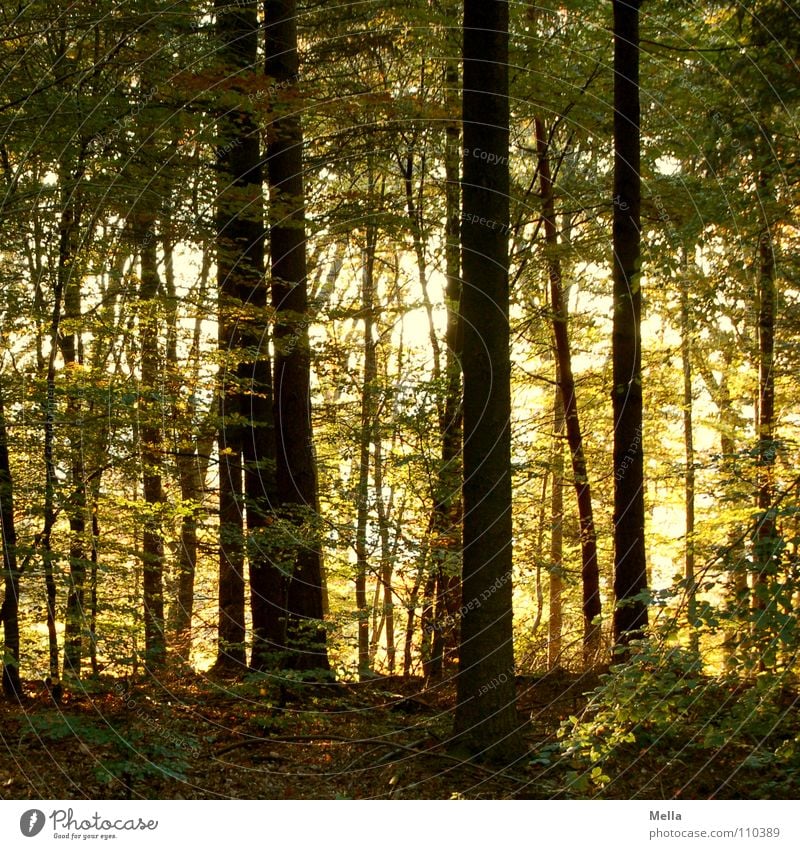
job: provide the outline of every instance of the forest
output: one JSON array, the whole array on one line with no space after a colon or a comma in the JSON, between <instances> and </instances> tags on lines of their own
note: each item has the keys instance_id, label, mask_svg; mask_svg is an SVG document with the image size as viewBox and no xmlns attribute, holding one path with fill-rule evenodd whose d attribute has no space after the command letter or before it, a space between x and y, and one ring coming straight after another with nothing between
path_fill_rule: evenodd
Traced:
<instances>
[{"instance_id":1,"label":"forest","mask_svg":"<svg viewBox=\"0 0 800 849\"><path fill-rule=\"evenodd\" d=\"M268 799L794 799L800 797L800 396L800 229L800 12L787 0L463 0L69 0L7 0L0 5L0 525L2 537L0 799Z\"/></svg>"}]
</instances>

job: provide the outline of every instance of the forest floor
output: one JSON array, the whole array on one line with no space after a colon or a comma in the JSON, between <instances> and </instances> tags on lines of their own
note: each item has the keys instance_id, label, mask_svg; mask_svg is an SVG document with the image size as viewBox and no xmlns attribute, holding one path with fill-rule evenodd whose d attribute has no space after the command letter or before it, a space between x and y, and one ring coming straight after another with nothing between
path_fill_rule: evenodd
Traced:
<instances>
[{"instance_id":1,"label":"forest floor","mask_svg":"<svg viewBox=\"0 0 800 849\"><path fill-rule=\"evenodd\" d=\"M557 733L563 719L580 713L596 678L560 673L518 680L519 710L528 751L518 763L503 770L453 756L444 745L452 722L455 691L450 683L426 688L422 679L382 678L366 683L303 685L281 695L259 682L222 682L194 676L133 685L109 678L66 693L57 706L43 683L30 687L23 704L0 700L0 799L230 799L396 799L503 798L550 799L593 795L566 790L574 775L557 748ZM615 778L602 794L607 798L746 798L749 787L731 778L732 766L723 755L698 768L679 762L671 768L660 758L656 772L644 751L635 768Z\"/></svg>"}]
</instances>

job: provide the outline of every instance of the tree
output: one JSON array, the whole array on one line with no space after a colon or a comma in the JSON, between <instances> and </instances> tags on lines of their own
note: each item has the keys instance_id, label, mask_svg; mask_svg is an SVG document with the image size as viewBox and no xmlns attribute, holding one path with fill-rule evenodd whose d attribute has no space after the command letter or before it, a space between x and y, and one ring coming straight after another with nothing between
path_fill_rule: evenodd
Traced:
<instances>
[{"instance_id":1,"label":"tree","mask_svg":"<svg viewBox=\"0 0 800 849\"><path fill-rule=\"evenodd\" d=\"M155 222L152 216L141 208L154 202L148 191L139 200L140 208L135 214L136 221L134 232L141 255L141 270L139 331L140 339L142 391L139 406L142 420L140 431L143 493L147 509L142 531L142 583L145 633L145 654L147 667L154 670L165 664L166 656L163 580L165 555L162 523L165 500L162 479L163 449L163 433L161 425L161 411L156 400L160 379L161 360L157 343L158 335L158 313L156 299L160 285L156 246Z\"/></svg>"},{"instance_id":2,"label":"tree","mask_svg":"<svg viewBox=\"0 0 800 849\"><path fill-rule=\"evenodd\" d=\"M553 331L557 361L556 376L561 398L561 412L571 456L574 482L578 507L580 530L584 627L584 664L590 668L596 661L600 644L599 617L601 612L597 552L597 539L594 520L591 491L580 423L568 325L568 287L564 287L561 263L558 253L559 246L553 183L547 140L541 119L535 118L538 163L542 201L542 215L546 244ZM556 435L560 435L561 428L557 419ZM557 483L554 478L554 498ZM560 567L560 561L552 567Z\"/></svg>"},{"instance_id":3,"label":"tree","mask_svg":"<svg viewBox=\"0 0 800 849\"><path fill-rule=\"evenodd\" d=\"M270 249L272 305L275 312L274 341L274 420L276 439L276 498L281 514L296 530L291 545L291 573L287 601L287 644L291 669L329 671L324 623L322 557L319 539L317 477L311 424L309 322L303 168L303 133L296 104L299 63L297 44L297 4L292 0L265 0L265 72L277 90L268 134L267 159L270 200Z\"/></svg>"},{"instance_id":4,"label":"tree","mask_svg":"<svg viewBox=\"0 0 800 849\"><path fill-rule=\"evenodd\" d=\"M223 86L236 103L223 111L219 119L217 225L217 273L219 296L219 342L221 357L219 454L220 460L220 526L219 631L218 668L229 671L245 666L245 513L249 529L257 535L267 519L263 496L273 488L267 483L273 471L264 464L272 457L270 364L261 328L266 297L264 282L264 237L261 158L259 134L249 107L241 105L257 62L258 26L256 1L233 5L217 0L217 26L223 69ZM269 609L273 576L270 564L262 559L268 549L263 535L251 541L251 598L255 635L252 662L257 668L269 663L266 655L282 643L281 630L282 598L277 599L277 611ZM279 597L283 581L278 575L277 581ZM275 629L270 635L270 624L275 622Z\"/></svg>"},{"instance_id":5,"label":"tree","mask_svg":"<svg viewBox=\"0 0 800 849\"><path fill-rule=\"evenodd\" d=\"M508 7L507 3L464 0L463 138L462 215L461 242L462 247L463 397L463 532L462 613L454 736L461 746L492 759L509 760L522 754L516 707L512 620L512 520L510 442L509 282L508 269L509 196ZM474 151L486 152L485 158L472 155Z\"/></svg>"},{"instance_id":6,"label":"tree","mask_svg":"<svg viewBox=\"0 0 800 849\"><path fill-rule=\"evenodd\" d=\"M617 603L614 615L614 639L620 644L642 635L648 620L646 603L640 598L647 585L644 521L644 474L641 345L641 252L640 215L641 193L640 160L639 31L639 0L614 0L614 162L613 233L613 335L612 339L614 440L614 544L615 556L614 592Z\"/></svg>"},{"instance_id":7,"label":"tree","mask_svg":"<svg viewBox=\"0 0 800 849\"><path fill-rule=\"evenodd\" d=\"M382 439L378 432L375 399L378 379L377 342L375 335L375 271L378 230L374 217L366 222L361 301L363 314L363 357L364 361L362 393L361 425L358 468L356 531L356 571L355 590L358 621L358 672L362 681L371 671L369 617L367 602L369 489L370 466L370 445ZM367 173L368 187L368 206L374 208L376 180L371 168ZM376 500L383 497L376 484Z\"/></svg>"}]
</instances>

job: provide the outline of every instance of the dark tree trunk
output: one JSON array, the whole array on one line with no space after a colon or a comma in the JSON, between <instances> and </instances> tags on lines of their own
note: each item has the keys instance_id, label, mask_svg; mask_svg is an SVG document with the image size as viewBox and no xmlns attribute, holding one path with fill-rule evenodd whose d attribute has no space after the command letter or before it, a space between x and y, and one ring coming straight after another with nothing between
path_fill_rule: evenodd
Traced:
<instances>
[{"instance_id":1,"label":"dark tree trunk","mask_svg":"<svg viewBox=\"0 0 800 849\"><path fill-rule=\"evenodd\" d=\"M516 707L512 619L512 500L510 456L510 395L508 238L509 226L509 194L508 7L507 3L465 0L464 15L463 142L465 150L462 189L463 207L462 224L463 416L464 440L462 616L454 732L456 742L468 751L496 760L512 760L523 752ZM486 159L470 154L475 151L486 153Z\"/></svg>"},{"instance_id":2,"label":"dark tree trunk","mask_svg":"<svg viewBox=\"0 0 800 849\"><path fill-rule=\"evenodd\" d=\"M0 530L2 538L4 593L0 616L4 630L2 666L2 690L9 698L19 698L22 694L19 665L20 656L19 602L20 580L16 551L17 539L14 512L13 481L11 472L5 412L4 388L0 383Z\"/></svg>"},{"instance_id":3,"label":"dark tree trunk","mask_svg":"<svg viewBox=\"0 0 800 849\"><path fill-rule=\"evenodd\" d=\"M91 545L89 583L89 609L88 626L90 663L93 676L97 677L99 673L97 650L98 593L98 572L100 537L99 508L100 489L99 481L92 487L91 518Z\"/></svg>"},{"instance_id":4,"label":"dark tree trunk","mask_svg":"<svg viewBox=\"0 0 800 849\"><path fill-rule=\"evenodd\" d=\"M614 590L616 605L614 616L614 637L619 645L643 635L648 622L647 605L641 600L635 600L647 587L646 555L644 531L644 474L641 349L640 140L639 49L639 0L614 0L614 151L613 246L613 336L612 340L614 443L614 537L615 561Z\"/></svg>"},{"instance_id":5,"label":"dark tree trunk","mask_svg":"<svg viewBox=\"0 0 800 849\"><path fill-rule=\"evenodd\" d=\"M556 350L558 383L562 398L564 420L571 459L579 516L581 549L582 603L584 622L584 666L589 669L597 661L600 644L600 633L598 621L601 612L597 552L597 540L593 514L592 499L578 410L575 382L573 375L568 326L568 303L563 284L561 264L559 258L555 203L547 140L541 120L537 118L535 122L542 203L542 213L548 257L553 330Z\"/></svg>"},{"instance_id":6,"label":"dark tree trunk","mask_svg":"<svg viewBox=\"0 0 800 849\"><path fill-rule=\"evenodd\" d=\"M55 500L57 480L54 447L56 402L55 398L56 366L62 309L64 275L58 274L56 281L50 331L50 349L47 360L46 389L44 416L44 450L45 478L43 524L41 540L46 599L46 623L48 634L49 660L49 672L51 681L57 682L60 677L59 651L56 618L57 589L53 570L52 533L56 520Z\"/></svg>"},{"instance_id":7,"label":"dark tree trunk","mask_svg":"<svg viewBox=\"0 0 800 849\"><path fill-rule=\"evenodd\" d=\"M264 228L261 155L258 129L248 109L235 107L220 118L217 157L220 173L217 212L220 331L219 342L224 358L220 390L220 587L218 669L231 672L244 667L245 553L250 565L250 599L253 629L252 667L261 669L273 666L284 639L285 579L274 565L267 531L270 503L274 498L274 449L271 372L265 328L266 286L264 279ZM244 100L247 78L255 71L258 49L258 3L254 0L233 4L217 0L217 28L228 86ZM248 533L245 547L245 511Z\"/></svg>"},{"instance_id":8,"label":"dark tree trunk","mask_svg":"<svg viewBox=\"0 0 800 849\"><path fill-rule=\"evenodd\" d=\"M139 326L142 390L139 402L141 453L143 481L143 492L147 513L142 528L142 563L146 666L152 670L164 665L166 658L163 581L165 556L162 525L164 501L162 474L164 445L161 419L163 412L161 405L161 362L158 343L159 335L157 298L160 286L156 245L155 222L149 213L138 211L136 224L137 246L141 252L141 274Z\"/></svg>"},{"instance_id":9,"label":"dark tree trunk","mask_svg":"<svg viewBox=\"0 0 800 849\"><path fill-rule=\"evenodd\" d=\"M277 469L277 497L283 517L297 525L297 540L292 553L292 574L288 594L287 644L290 654L287 665L297 669L329 671L324 623L322 556L319 542L317 480L311 421L310 386L309 311L308 307L303 166L303 138L298 109L276 106L268 132L268 179L270 191L270 237L272 304L275 314L274 343L274 411ZM299 70L297 43L297 4L292 0L264 0L266 75L281 91L281 100L292 99Z\"/></svg>"},{"instance_id":10,"label":"dark tree trunk","mask_svg":"<svg viewBox=\"0 0 800 849\"><path fill-rule=\"evenodd\" d=\"M774 468L776 456L775 431L775 322L777 295L775 280L775 261L772 228L768 225L759 236L758 316L759 384L757 419L757 459L758 463L757 486L757 499L758 517L754 545L753 609L760 612L767 608L770 581L779 573L780 547L773 507L774 493ZM768 189L767 179L762 175L760 189ZM764 652L759 652L759 665L764 666ZM758 634L759 626L757 618L754 623L754 630Z\"/></svg>"}]
</instances>

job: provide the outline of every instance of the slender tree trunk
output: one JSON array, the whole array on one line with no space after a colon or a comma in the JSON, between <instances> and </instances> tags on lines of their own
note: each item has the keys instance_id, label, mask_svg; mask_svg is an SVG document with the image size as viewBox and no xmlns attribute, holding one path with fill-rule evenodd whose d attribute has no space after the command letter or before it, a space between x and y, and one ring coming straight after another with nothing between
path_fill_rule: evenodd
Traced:
<instances>
[{"instance_id":1,"label":"slender tree trunk","mask_svg":"<svg viewBox=\"0 0 800 849\"><path fill-rule=\"evenodd\" d=\"M68 510L70 530L69 557L69 574L64 637L64 674L76 678L80 678L82 653L82 640L85 627L84 598L86 571L84 540L86 525L86 502L82 410L82 404L78 392L68 391L66 417L70 442L71 487ZM59 246L58 277L58 288L63 294L64 319L74 325L81 321L81 276L78 269L76 236L79 228L79 215L72 185L66 185L63 191ZM80 331L71 330L59 335L59 344L63 359L65 372L69 377L74 375L85 365ZM80 179L80 170L75 179Z\"/></svg>"},{"instance_id":2,"label":"slender tree trunk","mask_svg":"<svg viewBox=\"0 0 800 849\"><path fill-rule=\"evenodd\" d=\"M462 505L460 485L462 465L463 414L461 392L462 329L460 320L461 278L460 233L460 215L461 197L459 173L460 129L456 121L447 124L445 140L445 199L446 203L445 246L446 281L445 302L447 313L445 365L445 400L440 424L441 456L437 478L434 513L437 548L435 552L437 582L436 587L438 609L436 639L430 673L434 680L443 673L446 658L457 658L461 599L461 537ZM448 61L446 72L447 104L454 117L456 113L455 95L458 90L458 66Z\"/></svg>"},{"instance_id":3,"label":"slender tree trunk","mask_svg":"<svg viewBox=\"0 0 800 849\"><path fill-rule=\"evenodd\" d=\"M88 622L90 663L93 677L98 677L99 671L97 648L98 596L98 572L100 537L99 508L100 488L99 480L92 486L91 505L91 540L89 586L89 613Z\"/></svg>"},{"instance_id":4,"label":"slender tree trunk","mask_svg":"<svg viewBox=\"0 0 800 849\"><path fill-rule=\"evenodd\" d=\"M422 586L422 607L420 617L421 636L420 645L420 656L422 664L423 676L427 678L430 677L432 660L434 648L434 633L436 628L435 613L437 575L435 564L435 559L431 550L430 546L426 546L426 553L430 558L431 564Z\"/></svg>"},{"instance_id":5,"label":"slender tree trunk","mask_svg":"<svg viewBox=\"0 0 800 849\"><path fill-rule=\"evenodd\" d=\"M643 635L648 622L647 604L636 599L647 587L646 553L644 531L644 474L641 345L641 251L640 216L641 194L640 159L639 28L639 0L614 0L614 152L613 245L613 332L612 336L614 445L614 544L615 556L614 592L617 604L614 614L614 638L619 645Z\"/></svg>"},{"instance_id":6,"label":"slender tree trunk","mask_svg":"<svg viewBox=\"0 0 800 849\"><path fill-rule=\"evenodd\" d=\"M552 465L551 518L549 604L549 616L548 667L553 670L562 660L563 609L562 605L563 583L563 532L564 512L563 503L564 465L563 446L565 423L563 397L559 384L555 390L553 402L554 429ZM556 367L557 375L559 367L557 362Z\"/></svg>"},{"instance_id":7,"label":"slender tree trunk","mask_svg":"<svg viewBox=\"0 0 800 849\"><path fill-rule=\"evenodd\" d=\"M0 382L0 529L2 535L4 597L0 610L4 631L2 667L2 691L10 698L19 698L22 694L20 671L20 643L19 610L20 576L16 553L17 540L14 510L13 478L11 472L5 411L4 387Z\"/></svg>"},{"instance_id":8,"label":"slender tree trunk","mask_svg":"<svg viewBox=\"0 0 800 849\"><path fill-rule=\"evenodd\" d=\"M759 390L757 410L758 464L757 487L757 507L759 512L754 544L753 610L757 612L767 610L771 581L777 575L779 568L779 542L773 507L774 495L774 468L776 456L775 429L775 324L777 295L775 283L775 262L772 226L766 226L759 239L758 319L759 374ZM759 650L758 662L761 668L765 667L764 651ZM762 175L761 187L767 189L767 179ZM759 632L759 622L757 617L754 621L754 631Z\"/></svg>"},{"instance_id":9,"label":"slender tree trunk","mask_svg":"<svg viewBox=\"0 0 800 849\"><path fill-rule=\"evenodd\" d=\"M394 674L396 662L394 604L392 589L393 565L394 551L390 550L389 533L389 516L392 506L394 492L390 493L388 509L383 499L383 459L382 442L378 432L374 444L374 455L376 506L381 549L380 579L378 589L382 589L382 621L385 625L387 662L389 674ZM398 539L400 532L399 526L395 532ZM402 519L398 518L398 525Z\"/></svg>"},{"instance_id":10,"label":"slender tree trunk","mask_svg":"<svg viewBox=\"0 0 800 849\"><path fill-rule=\"evenodd\" d=\"M509 199L508 4L465 0L464 12L463 143L465 149L462 190L462 313L464 337L462 363L464 388L463 509L463 597L454 735L461 747L493 760L508 761L522 755L522 742L517 719L512 620L512 498L510 452L510 366L508 249ZM486 152L486 160L470 155L475 150Z\"/></svg>"},{"instance_id":11,"label":"slender tree trunk","mask_svg":"<svg viewBox=\"0 0 800 849\"><path fill-rule=\"evenodd\" d=\"M429 527L419 553L416 575L408 603L404 645L403 676L409 676L411 671L413 656L413 637L415 628L416 612L420 597L420 592L423 587L429 553L428 540L430 533L430 525ZM423 617L424 607L420 618L422 622L422 633L420 654L424 661L425 654L423 649L426 637L430 636Z\"/></svg>"},{"instance_id":12,"label":"slender tree trunk","mask_svg":"<svg viewBox=\"0 0 800 849\"><path fill-rule=\"evenodd\" d=\"M358 672L362 679L370 673L369 609L367 604L368 538L370 455L370 444L376 437L374 402L377 379L377 341L373 338L374 324L374 270L377 233L377 226L371 220L367 225L366 244L362 277L362 309L364 328L364 366L362 392L361 424L356 523L356 573L355 590L358 621ZM373 201L373 175L369 173L369 200ZM376 489L376 498L380 498L380 492Z\"/></svg>"},{"instance_id":13,"label":"slender tree trunk","mask_svg":"<svg viewBox=\"0 0 800 849\"><path fill-rule=\"evenodd\" d=\"M54 447L56 402L55 398L56 364L62 307L63 289L63 278L59 275L56 282L50 332L50 350L47 360L46 393L44 415L44 453L45 475L44 508L42 536L41 540L46 599L46 622L48 634L49 658L49 672L52 683L60 680L60 667L56 615L57 589L53 570L52 533L56 521L55 498L57 482Z\"/></svg>"},{"instance_id":14,"label":"slender tree trunk","mask_svg":"<svg viewBox=\"0 0 800 849\"><path fill-rule=\"evenodd\" d=\"M424 668L426 678L437 680L443 674L445 659L457 656L461 591L460 578L461 553L460 549L461 495L460 488L462 428L461 384L461 330L459 311L461 293L460 242L460 189L459 168L460 134L457 119L458 66L449 60L445 70L446 105L453 115L445 130L445 269L446 277L445 300L447 315L445 365L442 373L440 351L427 292L425 297L434 362L434 380L444 384L444 402L439 404L440 460L435 483L432 525L435 543L431 550L433 577L430 646ZM407 212L415 227L415 245L421 281L426 279L421 221L407 175L406 182Z\"/></svg>"},{"instance_id":15,"label":"slender tree trunk","mask_svg":"<svg viewBox=\"0 0 800 849\"><path fill-rule=\"evenodd\" d=\"M693 399L692 376L692 329L689 298L689 284L688 275L684 274L681 284L680 299L682 372L683 370L683 410L684 444L686 469L684 481L685 513L685 523L686 529L684 575L687 594L687 608L690 644L694 651L699 651L699 637L696 625L695 543L695 456L693 434Z\"/></svg>"},{"instance_id":16,"label":"slender tree trunk","mask_svg":"<svg viewBox=\"0 0 800 849\"><path fill-rule=\"evenodd\" d=\"M165 558L162 523L165 498L162 483L162 475L164 448L161 399L163 395L160 353L158 343L159 329L157 297L160 287L154 218L148 213L139 210L136 231L138 245L141 255L141 273L139 326L142 386L139 404L143 491L147 512L142 529L142 582L144 606L145 645L146 665L150 670L162 667L166 659L163 581Z\"/></svg>"},{"instance_id":17,"label":"slender tree trunk","mask_svg":"<svg viewBox=\"0 0 800 849\"><path fill-rule=\"evenodd\" d=\"M287 644L290 651L289 666L297 669L329 671L324 622L322 553L319 539L317 478L311 425L309 323L303 172L303 135L297 106L287 109L276 106L268 132L268 179L270 191L270 246L272 289L272 305L275 312L274 345L274 414L277 456L277 498L285 517L297 524L299 538L295 547L288 596ZM291 99L299 73L297 42L297 3L293 0L264 0L266 75L283 90L280 99Z\"/></svg>"},{"instance_id":18,"label":"slender tree trunk","mask_svg":"<svg viewBox=\"0 0 800 849\"><path fill-rule=\"evenodd\" d=\"M570 454L579 515L581 549L582 601L584 624L583 657L585 668L590 668L596 663L600 647L600 631L598 620L601 612L597 552L597 540L593 512L592 499L579 416L568 329L568 294L563 285L562 270L559 258L555 203L547 140L542 122L537 118L535 123L545 239L547 247L554 335L556 351L558 383L562 397L564 419Z\"/></svg>"},{"instance_id":19,"label":"slender tree trunk","mask_svg":"<svg viewBox=\"0 0 800 849\"><path fill-rule=\"evenodd\" d=\"M167 326L166 362L172 400L171 409L175 458L182 508L179 546L177 556L177 584L168 615L168 625L173 650L188 663L191 657L194 598L194 585L199 549L198 528L205 492L206 475L214 440L212 431L198 435L196 422L198 413L194 390L198 383L202 318L199 313L195 319L192 342L185 364L179 362L177 344L179 327L178 312L178 297L175 284L174 257L175 239L171 214L167 204L163 221L164 280L167 308ZM205 303L212 254L204 249L197 296L198 303Z\"/></svg>"},{"instance_id":20,"label":"slender tree trunk","mask_svg":"<svg viewBox=\"0 0 800 849\"><path fill-rule=\"evenodd\" d=\"M536 574L535 581L535 593L537 606L534 623L531 629L531 636L537 631L541 623L543 613L544 597L542 582L542 566L545 561L544 551L545 535L545 528L549 527L548 518L548 507L547 500L552 466L551 462L551 467L545 469L541 479L541 491L539 505L536 538L534 553ZM548 633L548 646L550 641L550 637ZM550 654L548 649L548 664Z\"/></svg>"}]
</instances>

